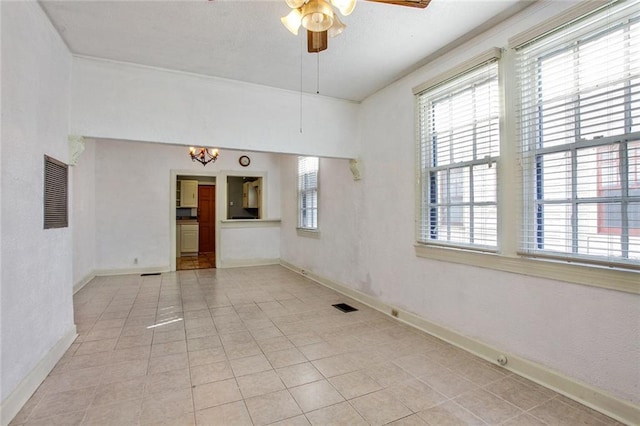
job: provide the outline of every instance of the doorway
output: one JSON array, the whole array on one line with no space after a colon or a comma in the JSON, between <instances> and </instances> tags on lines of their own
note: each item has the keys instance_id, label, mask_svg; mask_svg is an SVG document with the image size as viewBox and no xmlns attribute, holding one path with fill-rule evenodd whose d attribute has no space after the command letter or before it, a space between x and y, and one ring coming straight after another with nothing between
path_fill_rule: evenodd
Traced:
<instances>
[{"instance_id":1,"label":"doorway","mask_svg":"<svg viewBox=\"0 0 640 426\"><path fill-rule=\"evenodd\" d=\"M216 190L215 177L201 175L176 175L176 261L175 266L176 270L208 269L216 267Z\"/></svg>"}]
</instances>

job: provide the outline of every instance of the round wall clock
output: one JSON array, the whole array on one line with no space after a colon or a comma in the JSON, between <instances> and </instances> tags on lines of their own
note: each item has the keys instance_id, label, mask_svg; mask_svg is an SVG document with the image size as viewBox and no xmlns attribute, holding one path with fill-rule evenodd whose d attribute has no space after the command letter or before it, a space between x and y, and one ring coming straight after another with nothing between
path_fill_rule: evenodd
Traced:
<instances>
[{"instance_id":1,"label":"round wall clock","mask_svg":"<svg viewBox=\"0 0 640 426\"><path fill-rule=\"evenodd\" d=\"M244 155L240 157L239 158L239 164L244 167L245 167L249 166L251 161L249 157L245 155Z\"/></svg>"}]
</instances>

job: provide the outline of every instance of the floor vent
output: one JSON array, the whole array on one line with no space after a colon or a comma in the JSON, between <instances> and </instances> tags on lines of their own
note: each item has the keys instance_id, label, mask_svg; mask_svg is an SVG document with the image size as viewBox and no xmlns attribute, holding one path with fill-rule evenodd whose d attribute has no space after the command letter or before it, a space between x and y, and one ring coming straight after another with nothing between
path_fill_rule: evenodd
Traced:
<instances>
[{"instance_id":1,"label":"floor vent","mask_svg":"<svg viewBox=\"0 0 640 426\"><path fill-rule=\"evenodd\" d=\"M336 304L332 305L332 306L341 311L347 313L355 311L357 311L359 310L347 304L343 303L338 303L340 304Z\"/></svg>"},{"instance_id":2,"label":"floor vent","mask_svg":"<svg viewBox=\"0 0 640 426\"><path fill-rule=\"evenodd\" d=\"M155 273L143 273L139 276L154 276L161 275L160 271Z\"/></svg>"}]
</instances>

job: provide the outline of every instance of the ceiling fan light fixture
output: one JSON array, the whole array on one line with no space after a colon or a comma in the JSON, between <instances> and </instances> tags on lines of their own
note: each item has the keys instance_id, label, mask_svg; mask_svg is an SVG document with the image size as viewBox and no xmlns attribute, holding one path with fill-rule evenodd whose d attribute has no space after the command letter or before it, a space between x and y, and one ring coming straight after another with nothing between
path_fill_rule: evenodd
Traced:
<instances>
[{"instance_id":1,"label":"ceiling fan light fixture","mask_svg":"<svg viewBox=\"0 0 640 426\"><path fill-rule=\"evenodd\" d=\"M340 12L343 16L347 16L351 14L355 8L356 4L356 0L331 0L331 2Z\"/></svg>"},{"instance_id":2,"label":"ceiling fan light fixture","mask_svg":"<svg viewBox=\"0 0 640 426\"><path fill-rule=\"evenodd\" d=\"M305 2L305 0L285 0L286 3L290 8L295 9L300 8Z\"/></svg>"},{"instance_id":3,"label":"ceiling fan light fixture","mask_svg":"<svg viewBox=\"0 0 640 426\"><path fill-rule=\"evenodd\" d=\"M298 35L298 31L300 27L302 21L302 17L301 13L299 9L292 9L289 14L288 14L280 19L285 28L295 35Z\"/></svg>"},{"instance_id":4,"label":"ceiling fan light fixture","mask_svg":"<svg viewBox=\"0 0 640 426\"><path fill-rule=\"evenodd\" d=\"M328 36L333 38L339 35L343 32L346 27L346 25L341 21L339 19L337 15L334 15L334 20L333 24L328 30Z\"/></svg>"},{"instance_id":5,"label":"ceiling fan light fixture","mask_svg":"<svg viewBox=\"0 0 640 426\"><path fill-rule=\"evenodd\" d=\"M311 0L302 7L302 26L308 30L314 32L322 32L328 30L333 25L334 15L331 5L323 0Z\"/></svg>"}]
</instances>

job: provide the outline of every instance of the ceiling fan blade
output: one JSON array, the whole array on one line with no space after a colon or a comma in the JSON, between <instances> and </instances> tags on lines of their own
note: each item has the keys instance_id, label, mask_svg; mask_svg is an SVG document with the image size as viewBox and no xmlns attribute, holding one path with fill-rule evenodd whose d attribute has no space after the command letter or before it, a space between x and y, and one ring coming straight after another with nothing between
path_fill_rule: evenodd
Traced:
<instances>
[{"instance_id":1,"label":"ceiling fan blade","mask_svg":"<svg viewBox=\"0 0 640 426\"><path fill-rule=\"evenodd\" d=\"M367 0L374 2L405 6L419 8L426 8L432 0Z\"/></svg>"}]
</instances>

